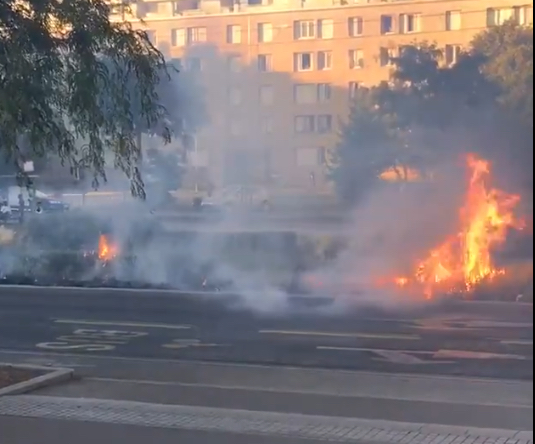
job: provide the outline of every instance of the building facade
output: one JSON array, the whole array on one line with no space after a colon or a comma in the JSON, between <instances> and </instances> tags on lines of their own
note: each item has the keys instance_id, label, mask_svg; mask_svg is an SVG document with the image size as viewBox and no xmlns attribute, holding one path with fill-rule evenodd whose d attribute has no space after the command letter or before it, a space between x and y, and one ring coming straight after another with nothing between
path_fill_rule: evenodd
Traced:
<instances>
[{"instance_id":1,"label":"building facade","mask_svg":"<svg viewBox=\"0 0 535 444\"><path fill-rule=\"evenodd\" d=\"M444 64L454 63L460 51L478 32L512 18L522 24L533 23L533 4L523 0L251 0L152 0L143 0L118 13L116 18L128 20L147 32L154 45L182 69L198 73L209 109L210 123L198 136L195 151L191 157L196 182L209 180L217 186L240 183L258 183L284 187L322 186L325 181L325 162L329 151L337 141L340 123L346 118L356 88L360 85L370 86L390 77L391 70L390 59L405 45L424 41L436 44L444 50Z\"/></svg>"}]
</instances>

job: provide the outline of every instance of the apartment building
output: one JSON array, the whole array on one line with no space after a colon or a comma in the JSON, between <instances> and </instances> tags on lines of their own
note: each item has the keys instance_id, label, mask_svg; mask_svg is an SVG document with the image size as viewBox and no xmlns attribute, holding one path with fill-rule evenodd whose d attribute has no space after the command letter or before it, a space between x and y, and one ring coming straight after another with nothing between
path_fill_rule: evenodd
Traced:
<instances>
[{"instance_id":1,"label":"apartment building","mask_svg":"<svg viewBox=\"0 0 535 444\"><path fill-rule=\"evenodd\" d=\"M454 63L462 47L468 44L476 33L512 18L523 24L533 22L533 1L521 0L248 0L144 0L131 5L127 13L123 9L115 18L129 20L146 31L153 42L164 54L182 69L196 72L204 86L211 122L197 137L196 152L190 156L193 166L189 180L204 182L209 180L217 186L235 183L254 183L285 187L322 186L325 182L325 162L338 137L339 125L346 117L356 88L360 85L372 85L389 78L391 72L390 57L396 55L400 47L420 41L434 42L444 49L444 63Z\"/></svg>"}]
</instances>

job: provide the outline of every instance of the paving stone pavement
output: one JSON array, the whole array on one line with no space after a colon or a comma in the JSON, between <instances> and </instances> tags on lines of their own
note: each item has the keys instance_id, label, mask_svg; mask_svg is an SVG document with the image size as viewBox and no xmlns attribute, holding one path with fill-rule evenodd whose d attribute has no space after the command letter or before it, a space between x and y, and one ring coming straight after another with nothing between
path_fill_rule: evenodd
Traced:
<instances>
[{"instance_id":1,"label":"paving stone pavement","mask_svg":"<svg viewBox=\"0 0 535 444\"><path fill-rule=\"evenodd\" d=\"M0 397L0 415L39 418L58 419L93 422L203 431L228 432L243 434L264 435L319 440L343 443L418 444L533 444L533 432L491 429L482 429L358 419L333 417L200 407L155 404L126 401L64 398L32 395Z\"/></svg>"}]
</instances>

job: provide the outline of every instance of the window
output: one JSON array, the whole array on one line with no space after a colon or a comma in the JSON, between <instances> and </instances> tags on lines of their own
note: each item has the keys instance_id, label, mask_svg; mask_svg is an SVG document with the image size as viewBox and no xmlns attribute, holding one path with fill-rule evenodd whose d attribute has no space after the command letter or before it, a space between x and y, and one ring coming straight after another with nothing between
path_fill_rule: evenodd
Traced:
<instances>
[{"instance_id":1,"label":"window","mask_svg":"<svg viewBox=\"0 0 535 444\"><path fill-rule=\"evenodd\" d=\"M349 58L349 68L352 69L359 69L364 67L364 51L360 49L351 49L353 50L349 50L348 54Z\"/></svg>"},{"instance_id":2,"label":"window","mask_svg":"<svg viewBox=\"0 0 535 444\"><path fill-rule=\"evenodd\" d=\"M147 36L147 39L155 46L157 45L157 41L156 32L153 30L146 30L145 32Z\"/></svg>"},{"instance_id":3,"label":"window","mask_svg":"<svg viewBox=\"0 0 535 444\"><path fill-rule=\"evenodd\" d=\"M319 51L317 54L317 69L320 70L328 70L332 69L332 52L330 51Z\"/></svg>"},{"instance_id":4,"label":"window","mask_svg":"<svg viewBox=\"0 0 535 444\"><path fill-rule=\"evenodd\" d=\"M501 8L497 9L493 8L489 8L487 11L487 26L497 26L501 25L510 20L515 18L515 12L514 8Z\"/></svg>"},{"instance_id":5,"label":"window","mask_svg":"<svg viewBox=\"0 0 535 444\"><path fill-rule=\"evenodd\" d=\"M355 81L352 81L348 83L348 93L349 99L354 99L356 98L359 87L359 83Z\"/></svg>"},{"instance_id":6,"label":"window","mask_svg":"<svg viewBox=\"0 0 535 444\"><path fill-rule=\"evenodd\" d=\"M304 20L300 21L294 21L294 37L296 40L307 39L311 39L316 37L316 24L314 20Z\"/></svg>"},{"instance_id":7,"label":"window","mask_svg":"<svg viewBox=\"0 0 535 444\"><path fill-rule=\"evenodd\" d=\"M294 87L294 102L297 104L312 104L316 103L317 99L317 86L314 84L296 84Z\"/></svg>"},{"instance_id":8,"label":"window","mask_svg":"<svg viewBox=\"0 0 535 444\"><path fill-rule=\"evenodd\" d=\"M186 60L186 69L189 71L194 72L198 72L202 71L202 61L200 58L196 57L191 57Z\"/></svg>"},{"instance_id":9,"label":"window","mask_svg":"<svg viewBox=\"0 0 535 444\"><path fill-rule=\"evenodd\" d=\"M262 134L269 134L273 133L273 129L274 125L273 118L269 116L265 116L261 118L260 125L260 129Z\"/></svg>"},{"instance_id":10,"label":"window","mask_svg":"<svg viewBox=\"0 0 535 444\"><path fill-rule=\"evenodd\" d=\"M392 65L392 60L395 56L395 52L394 49L382 47L381 49L380 47L380 55L379 60L380 58L380 66L388 66Z\"/></svg>"},{"instance_id":11,"label":"window","mask_svg":"<svg viewBox=\"0 0 535 444\"><path fill-rule=\"evenodd\" d=\"M258 26L258 42L262 43L271 42L273 41L273 28L271 23L259 23Z\"/></svg>"},{"instance_id":12,"label":"window","mask_svg":"<svg viewBox=\"0 0 535 444\"><path fill-rule=\"evenodd\" d=\"M394 17L391 15L381 15L380 20L380 30L381 34L389 34L394 33Z\"/></svg>"},{"instance_id":13,"label":"window","mask_svg":"<svg viewBox=\"0 0 535 444\"><path fill-rule=\"evenodd\" d=\"M421 14L401 14L399 17L399 27L400 33L413 33L421 31Z\"/></svg>"},{"instance_id":14,"label":"window","mask_svg":"<svg viewBox=\"0 0 535 444\"><path fill-rule=\"evenodd\" d=\"M332 131L332 115L319 115L317 118L317 132L320 133L328 133Z\"/></svg>"},{"instance_id":15,"label":"window","mask_svg":"<svg viewBox=\"0 0 535 444\"><path fill-rule=\"evenodd\" d=\"M187 29L187 43L190 44L198 43L202 43L207 41L207 31L206 27L192 27Z\"/></svg>"},{"instance_id":16,"label":"window","mask_svg":"<svg viewBox=\"0 0 535 444\"><path fill-rule=\"evenodd\" d=\"M235 87L231 87L228 91L228 101L230 105L236 106L241 104L242 102L242 90L239 88Z\"/></svg>"},{"instance_id":17,"label":"window","mask_svg":"<svg viewBox=\"0 0 535 444\"><path fill-rule=\"evenodd\" d=\"M459 56L461 53L462 49L460 45L450 44L451 45L446 45L445 50L444 56L445 58L445 62L447 65L451 65L455 64L458 60Z\"/></svg>"},{"instance_id":18,"label":"window","mask_svg":"<svg viewBox=\"0 0 535 444\"><path fill-rule=\"evenodd\" d=\"M295 116L294 121L294 132L300 134L306 133L310 133L314 132L315 128L315 115L298 115L300 116Z\"/></svg>"},{"instance_id":19,"label":"window","mask_svg":"<svg viewBox=\"0 0 535 444\"><path fill-rule=\"evenodd\" d=\"M334 21L331 19L323 19L318 21L318 37L322 39L332 39L334 36Z\"/></svg>"},{"instance_id":20,"label":"window","mask_svg":"<svg viewBox=\"0 0 535 444\"><path fill-rule=\"evenodd\" d=\"M259 89L259 100L261 104L261 105L266 106L272 105L274 101L274 89L272 85L262 85Z\"/></svg>"},{"instance_id":21,"label":"window","mask_svg":"<svg viewBox=\"0 0 535 444\"><path fill-rule=\"evenodd\" d=\"M311 71L313 68L313 53L307 52L305 53L298 53L294 54L294 71Z\"/></svg>"},{"instance_id":22,"label":"window","mask_svg":"<svg viewBox=\"0 0 535 444\"><path fill-rule=\"evenodd\" d=\"M271 72L272 70L272 58L271 54L259 54L257 59L258 71L261 72Z\"/></svg>"},{"instance_id":23,"label":"window","mask_svg":"<svg viewBox=\"0 0 535 444\"><path fill-rule=\"evenodd\" d=\"M171 42L173 46L181 47L185 46L187 42L186 35L186 31L183 27L179 29L173 29L171 32Z\"/></svg>"},{"instance_id":24,"label":"window","mask_svg":"<svg viewBox=\"0 0 535 444\"><path fill-rule=\"evenodd\" d=\"M232 44L237 44L241 43L241 26L239 25L228 25L227 28L227 43Z\"/></svg>"},{"instance_id":25,"label":"window","mask_svg":"<svg viewBox=\"0 0 535 444\"><path fill-rule=\"evenodd\" d=\"M459 11L447 11L445 17L445 27L447 31L461 30L461 12Z\"/></svg>"},{"instance_id":26,"label":"window","mask_svg":"<svg viewBox=\"0 0 535 444\"><path fill-rule=\"evenodd\" d=\"M321 83L317 85L317 101L320 102L328 102L331 98L331 93L332 89L331 84L325 83Z\"/></svg>"},{"instance_id":27,"label":"window","mask_svg":"<svg viewBox=\"0 0 535 444\"><path fill-rule=\"evenodd\" d=\"M514 10L514 19L517 24L522 26L526 25L530 23L530 17L532 21L533 15L532 6L524 5L526 6L518 6L513 8Z\"/></svg>"},{"instance_id":28,"label":"window","mask_svg":"<svg viewBox=\"0 0 535 444\"><path fill-rule=\"evenodd\" d=\"M348 19L348 35L351 37L357 37L362 35L363 33L363 21L362 17L351 17L349 18Z\"/></svg>"},{"instance_id":29,"label":"window","mask_svg":"<svg viewBox=\"0 0 535 444\"><path fill-rule=\"evenodd\" d=\"M228 70L233 73L237 73L241 72L242 66L241 64L241 60L240 56L229 56L227 59Z\"/></svg>"}]
</instances>

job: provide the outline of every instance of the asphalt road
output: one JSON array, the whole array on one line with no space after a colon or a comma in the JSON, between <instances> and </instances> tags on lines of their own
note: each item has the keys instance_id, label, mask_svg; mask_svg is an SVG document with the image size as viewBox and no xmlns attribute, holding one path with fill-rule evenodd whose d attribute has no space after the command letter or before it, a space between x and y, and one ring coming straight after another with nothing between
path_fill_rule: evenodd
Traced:
<instances>
[{"instance_id":1,"label":"asphalt road","mask_svg":"<svg viewBox=\"0 0 535 444\"><path fill-rule=\"evenodd\" d=\"M386 310L357 308L337 310L328 307L314 308L301 303L299 309L285 309L276 314L256 313L228 305L229 298L222 296L181 295L169 292L67 289L16 287L0 287L0 349L5 352L50 353L107 358L119 357L148 359L209 361L407 373L455 375L531 380L533 376L533 310L531 305L517 304L463 303Z\"/></svg>"}]
</instances>

